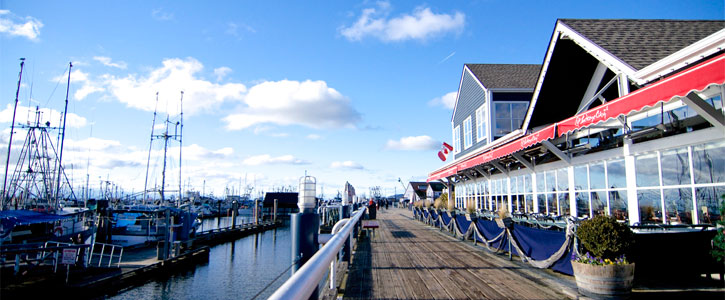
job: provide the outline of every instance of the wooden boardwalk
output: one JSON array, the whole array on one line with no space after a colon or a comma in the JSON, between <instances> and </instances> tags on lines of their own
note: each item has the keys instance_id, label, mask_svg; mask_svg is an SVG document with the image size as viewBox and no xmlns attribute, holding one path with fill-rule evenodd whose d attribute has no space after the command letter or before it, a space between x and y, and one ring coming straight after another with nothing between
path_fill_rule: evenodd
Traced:
<instances>
[{"instance_id":1,"label":"wooden boardwalk","mask_svg":"<svg viewBox=\"0 0 725 300\"><path fill-rule=\"evenodd\" d=\"M342 294L344 299L515 299L566 299L570 297L562 292L561 287L552 283L551 279L538 275L528 267L511 262L473 247L469 242L459 241L413 219L411 211L403 209L390 209L377 212L377 218L380 224L374 235L365 238L359 242Z\"/></svg>"}]
</instances>

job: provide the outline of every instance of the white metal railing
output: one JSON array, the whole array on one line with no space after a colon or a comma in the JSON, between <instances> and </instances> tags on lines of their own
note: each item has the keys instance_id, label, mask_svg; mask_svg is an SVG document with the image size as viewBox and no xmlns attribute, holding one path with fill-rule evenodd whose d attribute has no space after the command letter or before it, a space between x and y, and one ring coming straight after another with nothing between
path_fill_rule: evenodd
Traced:
<instances>
[{"instance_id":1,"label":"white metal railing","mask_svg":"<svg viewBox=\"0 0 725 300\"><path fill-rule=\"evenodd\" d=\"M365 212L367 208L364 206L354 213L344 226L338 233L333 235L331 239L320 249L296 272L267 299L308 299L317 287L323 278L328 267L334 266L334 262L337 258L337 255L349 238L354 228ZM331 275L330 281L334 281Z\"/></svg>"},{"instance_id":2,"label":"white metal railing","mask_svg":"<svg viewBox=\"0 0 725 300\"><path fill-rule=\"evenodd\" d=\"M90 250L90 254L88 258L88 265L92 262L94 257L98 257L98 262L97 266L101 267L104 257L107 257L108 259L107 267L111 267L114 259L117 258L116 267L120 267L121 262L123 253L123 247L119 245L99 243L94 243ZM95 252L97 246L101 246L101 251L98 253ZM106 254L107 247L110 252L109 254ZM120 249L117 254L116 253L117 249Z\"/></svg>"}]
</instances>

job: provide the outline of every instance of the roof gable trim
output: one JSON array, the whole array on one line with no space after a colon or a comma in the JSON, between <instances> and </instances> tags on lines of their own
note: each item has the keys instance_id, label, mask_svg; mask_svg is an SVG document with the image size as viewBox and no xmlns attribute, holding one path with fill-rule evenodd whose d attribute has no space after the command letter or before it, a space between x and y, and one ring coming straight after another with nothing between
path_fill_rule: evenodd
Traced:
<instances>
[{"instance_id":1,"label":"roof gable trim","mask_svg":"<svg viewBox=\"0 0 725 300\"><path fill-rule=\"evenodd\" d=\"M634 79L638 84L643 85L647 83L669 74L701 59L714 54L725 49L725 28L674 53L634 73Z\"/></svg>"}]
</instances>

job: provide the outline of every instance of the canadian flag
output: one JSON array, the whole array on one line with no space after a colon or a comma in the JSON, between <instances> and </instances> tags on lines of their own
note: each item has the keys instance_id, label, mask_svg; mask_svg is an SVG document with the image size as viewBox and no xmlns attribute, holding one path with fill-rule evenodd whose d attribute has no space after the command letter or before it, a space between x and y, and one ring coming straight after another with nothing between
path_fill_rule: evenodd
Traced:
<instances>
[{"instance_id":1,"label":"canadian flag","mask_svg":"<svg viewBox=\"0 0 725 300\"><path fill-rule=\"evenodd\" d=\"M446 161L448 155L453 149L453 147L445 142L444 143L443 141L441 150L438 152L438 156L442 161Z\"/></svg>"}]
</instances>

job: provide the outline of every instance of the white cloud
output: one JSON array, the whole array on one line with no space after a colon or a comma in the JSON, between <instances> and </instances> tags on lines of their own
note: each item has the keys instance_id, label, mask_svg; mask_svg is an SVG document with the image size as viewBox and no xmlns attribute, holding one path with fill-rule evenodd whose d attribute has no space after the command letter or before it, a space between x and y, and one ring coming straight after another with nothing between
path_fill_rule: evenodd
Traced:
<instances>
[{"instance_id":1,"label":"white cloud","mask_svg":"<svg viewBox=\"0 0 725 300\"><path fill-rule=\"evenodd\" d=\"M454 108L457 95L456 91L452 92L450 92L440 97L437 97L429 101L429 105L434 106L439 106L439 105L451 110Z\"/></svg>"},{"instance_id":2,"label":"white cloud","mask_svg":"<svg viewBox=\"0 0 725 300\"><path fill-rule=\"evenodd\" d=\"M461 32L465 23L465 14L458 12L451 14L437 14L432 12L430 8L421 6L414 9L411 14L403 14L397 17L388 19L388 13L390 5L388 2L378 2L377 8L368 8L363 10L361 15L355 23L348 27L341 27L338 31L350 41L358 41L367 36L375 37L384 41L396 41L415 40L424 41L435 36L443 35L448 32Z\"/></svg>"},{"instance_id":3,"label":"white cloud","mask_svg":"<svg viewBox=\"0 0 725 300\"><path fill-rule=\"evenodd\" d=\"M315 134L310 134L305 137L308 139L313 140L317 140L322 139L322 136Z\"/></svg>"},{"instance_id":4,"label":"white cloud","mask_svg":"<svg viewBox=\"0 0 725 300\"><path fill-rule=\"evenodd\" d=\"M105 75L107 88L116 99L130 107L152 112L156 107L155 98L156 93L159 92L159 101L158 105L159 111L163 111L167 108L171 114L177 113L180 96L180 92L184 90L184 113L194 114L219 105L224 101L241 100L247 88L242 84L236 83L218 84L199 78L196 74L203 70L203 65L197 60L193 58L181 59L175 58L163 60L162 67L152 70L148 75L142 76L133 74L120 78L110 75Z\"/></svg>"},{"instance_id":5,"label":"white cloud","mask_svg":"<svg viewBox=\"0 0 725 300\"><path fill-rule=\"evenodd\" d=\"M28 16L24 18L18 17L13 14L8 10L0 10L0 32L12 36L17 36L24 37L32 41L37 41L40 33L40 29L45 25L43 23L35 18Z\"/></svg>"},{"instance_id":6,"label":"white cloud","mask_svg":"<svg viewBox=\"0 0 725 300\"><path fill-rule=\"evenodd\" d=\"M105 91L101 83L94 81L89 78L89 74L84 72L79 69L77 69L73 71L72 70L70 78L72 83L80 83L81 87L75 90L74 95L75 100L82 100L89 95L93 93L101 92ZM66 74L52 78L53 82L59 82L67 80Z\"/></svg>"},{"instance_id":7,"label":"white cloud","mask_svg":"<svg viewBox=\"0 0 725 300\"><path fill-rule=\"evenodd\" d=\"M29 124L35 124L36 107L28 107L19 105L17 108L16 117L16 123ZM50 126L59 128L62 112L48 108L40 108L40 124L44 124L46 122L50 122ZM79 128L84 126L88 123L86 119L74 113L67 113L66 127L71 128ZM7 104L6 108L0 112L0 123L8 123L12 122L13 110L13 105Z\"/></svg>"},{"instance_id":8,"label":"white cloud","mask_svg":"<svg viewBox=\"0 0 725 300\"><path fill-rule=\"evenodd\" d=\"M440 148L440 143L428 136L414 136L404 137L397 141L393 140L388 140L386 144L385 148L391 150L434 150Z\"/></svg>"},{"instance_id":9,"label":"white cloud","mask_svg":"<svg viewBox=\"0 0 725 300\"><path fill-rule=\"evenodd\" d=\"M166 11L162 8L155 8L157 9L153 9L151 14L153 18L159 21L168 21L173 19L174 18L174 14Z\"/></svg>"},{"instance_id":10,"label":"white cloud","mask_svg":"<svg viewBox=\"0 0 725 300\"><path fill-rule=\"evenodd\" d=\"M118 62L112 62L112 60L110 57L98 56L94 56L93 59L100 62L104 65L107 66L121 69L125 69L127 68L127 64L126 63L122 61Z\"/></svg>"},{"instance_id":11,"label":"white cloud","mask_svg":"<svg viewBox=\"0 0 725 300\"><path fill-rule=\"evenodd\" d=\"M214 69L214 73L217 77L217 81L220 81L230 73L232 72L232 69L228 67L220 67Z\"/></svg>"},{"instance_id":12,"label":"white cloud","mask_svg":"<svg viewBox=\"0 0 725 300\"><path fill-rule=\"evenodd\" d=\"M248 106L239 113L229 115L222 120L227 123L226 127L230 130L241 130L258 124L300 125L315 128L330 128L353 127L360 121L360 114L350 104L349 100L333 88L329 88L325 81L312 81L308 80L303 82L286 80L280 81L269 81L261 83L252 87L244 100Z\"/></svg>"},{"instance_id":13,"label":"white cloud","mask_svg":"<svg viewBox=\"0 0 725 300\"><path fill-rule=\"evenodd\" d=\"M248 25L244 24L238 24L234 22L228 22L227 24L227 28L225 31L226 34L231 35L236 37L240 37L239 29L241 28L242 29L248 32L252 33L256 33L256 30L252 27Z\"/></svg>"},{"instance_id":14,"label":"white cloud","mask_svg":"<svg viewBox=\"0 0 725 300\"><path fill-rule=\"evenodd\" d=\"M276 157L271 157L273 156L266 154L261 155L253 156L244 159L242 163L245 165L254 166L260 165L277 164L290 164L294 165L309 164L305 161L297 158L291 155L284 155Z\"/></svg>"},{"instance_id":15,"label":"white cloud","mask_svg":"<svg viewBox=\"0 0 725 300\"><path fill-rule=\"evenodd\" d=\"M332 162L330 167L336 169L351 169L360 170L364 169L364 167L358 163L357 163L353 161L335 161L333 162Z\"/></svg>"}]
</instances>

